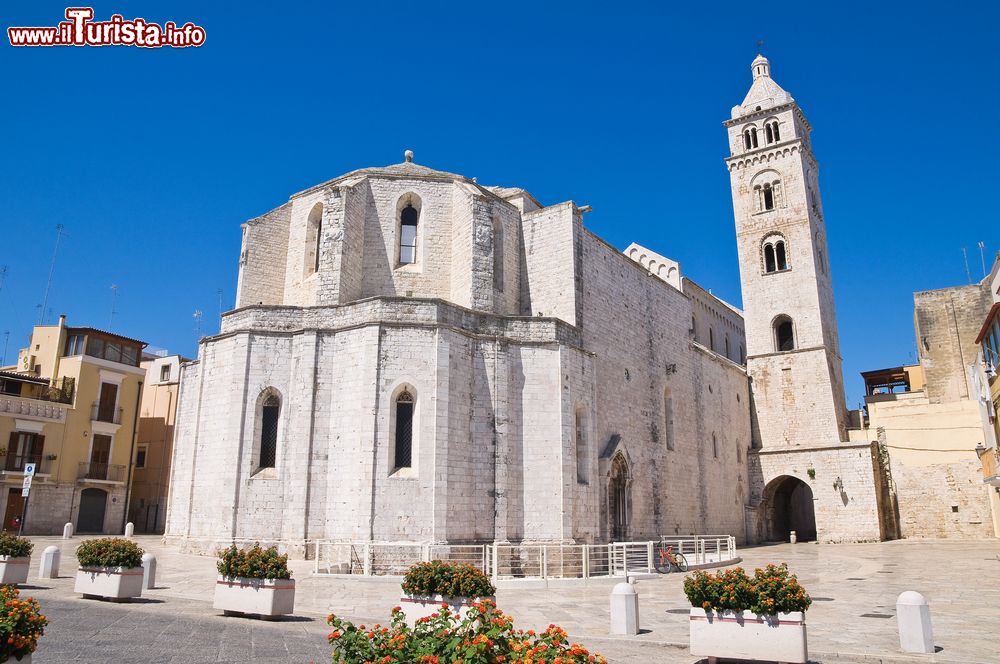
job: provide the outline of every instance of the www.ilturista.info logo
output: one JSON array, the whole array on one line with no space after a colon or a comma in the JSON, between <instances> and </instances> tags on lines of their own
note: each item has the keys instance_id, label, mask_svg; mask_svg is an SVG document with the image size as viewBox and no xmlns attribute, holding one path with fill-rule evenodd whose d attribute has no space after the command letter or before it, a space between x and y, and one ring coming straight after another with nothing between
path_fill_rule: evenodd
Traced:
<instances>
[{"instance_id":1,"label":"www.ilturista.info logo","mask_svg":"<svg viewBox=\"0 0 1000 664\"><path fill-rule=\"evenodd\" d=\"M61 21L56 27L8 27L7 32L11 46L19 47L86 46L133 46L145 48L173 47L177 48L198 47L204 44L206 37L205 29L190 22L180 26L171 20L162 25L147 22L143 17L127 20L118 14L112 15L108 21L93 21L94 11L92 7L70 7L65 10L66 21Z\"/></svg>"}]
</instances>

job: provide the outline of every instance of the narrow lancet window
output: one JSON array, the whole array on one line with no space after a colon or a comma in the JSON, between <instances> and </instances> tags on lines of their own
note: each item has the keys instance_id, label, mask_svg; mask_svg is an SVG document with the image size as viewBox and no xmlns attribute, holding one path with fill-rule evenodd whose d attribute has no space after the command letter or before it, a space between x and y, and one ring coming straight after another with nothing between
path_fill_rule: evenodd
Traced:
<instances>
[{"instance_id":1,"label":"narrow lancet window","mask_svg":"<svg viewBox=\"0 0 1000 664\"><path fill-rule=\"evenodd\" d=\"M402 210L400 220L400 231L399 262L401 265L412 264L416 262L417 232L419 213L411 204L407 204L407 206Z\"/></svg>"},{"instance_id":2,"label":"narrow lancet window","mask_svg":"<svg viewBox=\"0 0 1000 664\"><path fill-rule=\"evenodd\" d=\"M396 398L395 448L394 463L395 468L408 468L412 466L412 450L413 428L414 400L410 392L405 390Z\"/></svg>"}]
</instances>

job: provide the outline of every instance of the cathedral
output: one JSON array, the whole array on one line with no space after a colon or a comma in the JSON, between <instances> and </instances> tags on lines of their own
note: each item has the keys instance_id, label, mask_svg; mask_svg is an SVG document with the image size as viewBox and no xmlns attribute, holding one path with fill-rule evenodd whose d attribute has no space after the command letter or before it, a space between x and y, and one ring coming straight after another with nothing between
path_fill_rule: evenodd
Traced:
<instances>
[{"instance_id":1,"label":"cathedral","mask_svg":"<svg viewBox=\"0 0 1000 664\"><path fill-rule=\"evenodd\" d=\"M816 162L809 140L810 125L793 98L771 79L768 60L760 56L752 63L753 86L725 123L745 312L682 275L680 263L634 243L622 252L586 229L587 208L570 201L545 206L524 189L486 186L463 176L419 165L408 150L401 164L357 170L292 195L287 203L244 224L236 307L224 315L219 334L202 339L197 360L183 367L166 536L194 547L239 537L281 543L295 551L311 540L442 543L525 542L597 543L693 533L732 534L741 542L785 538L795 529L802 540L857 541L882 539L880 462L872 444L848 442L840 353Z\"/></svg>"}]
</instances>

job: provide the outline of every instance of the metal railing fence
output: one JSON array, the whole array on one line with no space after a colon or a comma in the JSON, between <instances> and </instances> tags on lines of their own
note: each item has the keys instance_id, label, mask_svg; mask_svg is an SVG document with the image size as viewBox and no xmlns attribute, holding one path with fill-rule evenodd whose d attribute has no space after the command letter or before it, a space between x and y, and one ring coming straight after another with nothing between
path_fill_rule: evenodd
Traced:
<instances>
[{"instance_id":1,"label":"metal railing fence","mask_svg":"<svg viewBox=\"0 0 1000 664\"><path fill-rule=\"evenodd\" d=\"M423 561L439 560L471 564L495 579L583 579L599 577L624 577L630 574L654 572L662 548L669 546L676 552L683 553L691 566L723 564L736 558L736 545L734 536L665 536L658 540L601 544L498 544L446 545L411 543L310 541L307 545L307 557L314 560L314 573L320 575L344 574L370 576L401 576L413 564Z\"/></svg>"}]
</instances>

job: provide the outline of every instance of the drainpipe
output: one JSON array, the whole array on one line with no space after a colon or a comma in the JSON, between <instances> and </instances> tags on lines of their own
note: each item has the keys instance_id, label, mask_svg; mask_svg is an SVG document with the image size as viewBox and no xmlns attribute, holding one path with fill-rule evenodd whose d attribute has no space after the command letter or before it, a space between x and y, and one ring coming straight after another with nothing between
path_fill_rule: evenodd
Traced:
<instances>
[{"instance_id":1,"label":"drainpipe","mask_svg":"<svg viewBox=\"0 0 1000 664\"><path fill-rule=\"evenodd\" d=\"M125 526L127 521L131 495L131 487L133 468L133 461L135 453L138 420L139 419L143 381L139 380L137 387L137 397L133 421L132 439L130 452L130 456L128 462L128 474L126 486L126 490L124 510L122 520L121 531L124 533Z\"/></svg>"}]
</instances>

